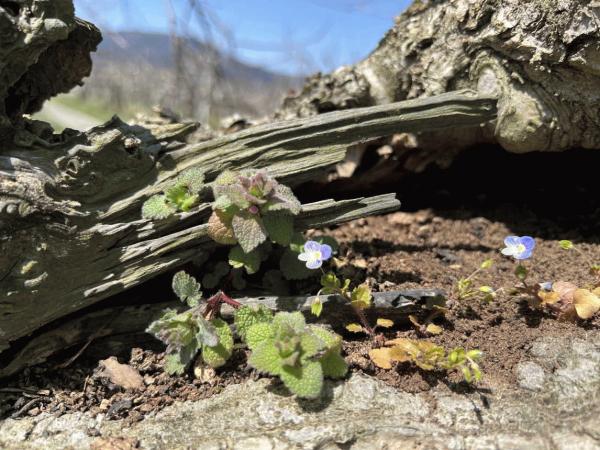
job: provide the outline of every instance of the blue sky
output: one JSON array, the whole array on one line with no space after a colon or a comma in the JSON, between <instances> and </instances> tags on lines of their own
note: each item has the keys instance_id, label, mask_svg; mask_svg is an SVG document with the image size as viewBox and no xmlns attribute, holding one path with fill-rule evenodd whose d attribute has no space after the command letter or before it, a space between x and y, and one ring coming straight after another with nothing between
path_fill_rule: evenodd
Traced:
<instances>
[{"instance_id":1,"label":"blue sky","mask_svg":"<svg viewBox=\"0 0 600 450\"><path fill-rule=\"evenodd\" d=\"M222 48L228 49L241 60L280 72L292 74L304 74L318 70L329 71L341 65L354 63L368 54L377 44L379 40L393 24L393 19L410 4L410 0L196 0L203 8L213 31L212 39ZM105 31L117 31L132 30L168 33L173 27L173 19L176 18L178 33L202 36L196 17L189 7L190 0L75 0L77 15L92 21Z\"/></svg>"}]
</instances>

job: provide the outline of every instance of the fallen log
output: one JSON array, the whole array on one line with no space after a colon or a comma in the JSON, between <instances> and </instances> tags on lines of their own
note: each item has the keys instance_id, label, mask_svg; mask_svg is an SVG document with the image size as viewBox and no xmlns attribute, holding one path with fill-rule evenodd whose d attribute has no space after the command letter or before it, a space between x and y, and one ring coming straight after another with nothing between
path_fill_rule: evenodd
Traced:
<instances>
[{"instance_id":1,"label":"fallen log","mask_svg":"<svg viewBox=\"0 0 600 450\"><path fill-rule=\"evenodd\" d=\"M148 128L128 125L117 119L84 133L64 134L51 142L40 136L34 141L15 143L4 148L0 156L0 349L8 348L10 342L28 335L42 326L132 287L191 260L201 251L211 251L215 244L207 237L205 223L210 210L209 197L192 211L154 222L140 218L140 207L148 197L161 191L182 171L191 167L203 169L209 182L225 169L265 168L292 187L343 160L348 145L398 131L416 131L473 125L486 122L495 116L495 100L491 97L479 97L470 92L456 92L434 97L263 125L201 143L186 146L180 140L195 128L195 124L175 124ZM393 195L335 202L330 200L304 206L296 223L299 230L330 225L367 215L387 212L399 206Z\"/></svg>"}]
</instances>

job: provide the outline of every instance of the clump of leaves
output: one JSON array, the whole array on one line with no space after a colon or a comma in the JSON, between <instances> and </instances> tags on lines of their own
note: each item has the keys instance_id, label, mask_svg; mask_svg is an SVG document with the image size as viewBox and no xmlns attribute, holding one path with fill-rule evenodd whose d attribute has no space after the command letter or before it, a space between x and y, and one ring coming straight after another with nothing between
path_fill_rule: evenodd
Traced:
<instances>
[{"instance_id":1,"label":"clump of leaves","mask_svg":"<svg viewBox=\"0 0 600 450\"><path fill-rule=\"evenodd\" d=\"M224 364L231 355L233 347L233 336L230 328L225 322L218 318L206 319L200 307L200 300L202 299L201 286L193 277L182 271L175 274L172 284L173 290L182 302L187 305L190 309L180 313L173 309L166 310L161 318L151 323L147 330L167 345L165 370L170 374L182 374L193 361L199 352L205 364L215 368Z\"/></svg>"},{"instance_id":2,"label":"clump of leaves","mask_svg":"<svg viewBox=\"0 0 600 450\"><path fill-rule=\"evenodd\" d=\"M243 252L247 254L253 251L268 238L272 242L285 246L289 245L293 234L293 217L300 212L301 205L289 187L282 185L264 171L238 173L227 171L219 176L213 183L213 192L215 199L213 206L213 213L209 220L209 236L218 243L230 245L239 244Z\"/></svg>"},{"instance_id":3,"label":"clump of leaves","mask_svg":"<svg viewBox=\"0 0 600 450\"><path fill-rule=\"evenodd\" d=\"M493 301L496 295L496 291L492 288L490 286L482 285L477 286L474 282L476 277L479 273L492 267L493 263L493 259L487 259L473 272L465 278L462 278L458 280L455 286L455 291L456 297L459 301L463 301L475 299L485 302L489 302Z\"/></svg>"},{"instance_id":4,"label":"clump of leaves","mask_svg":"<svg viewBox=\"0 0 600 450\"><path fill-rule=\"evenodd\" d=\"M307 325L302 314L298 312L291 313L279 312L270 320L262 320L265 316L256 317L250 326L246 325L248 316L245 312L241 335L252 352L248 363L258 370L280 378L286 387L293 393L303 398L317 398L322 390L324 377L341 378L346 375L348 367L341 355L341 337L319 326Z\"/></svg>"},{"instance_id":5,"label":"clump of leaves","mask_svg":"<svg viewBox=\"0 0 600 450\"><path fill-rule=\"evenodd\" d=\"M560 319L567 320L574 320L578 319L586 320L591 318L600 311L600 287L592 289L583 289L570 282L559 281L554 283L540 285L536 295L530 303L533 307L546 308L557 314Z\"/></svg>"},{"instance_id":6,"label":"clump of leaves","mask_svg":"<svg viewBox=\"0 0 600 450\"><path fill-rule=\"evenodd\" d=\"M469 383L480 380L482 375L478 362L483 354L478 350L466 350L462 348L456 348L448 352L442 347L428 341L415 340L400 338L385 342L385 347L369 350L369 356L375 365L383 369L391 369L394 363L410 362L427 371L438 370L457 370L461 372L465 380Z\"/></svg>"},{"instance_id":7,"label":"clump of leaves","mask_svg":"<svg viewBox=\"0 0 600 450\"><path fill-rule=\"evenodd\" d=\"M197 169L188 169L178 176L175 181L168 186L163 193L152 196L142 205L142 217L149 219L164 219L177 212L186 212L198 204L200 197L199 195L204 185L204 173Z\"/></svg>"}]
</instances>

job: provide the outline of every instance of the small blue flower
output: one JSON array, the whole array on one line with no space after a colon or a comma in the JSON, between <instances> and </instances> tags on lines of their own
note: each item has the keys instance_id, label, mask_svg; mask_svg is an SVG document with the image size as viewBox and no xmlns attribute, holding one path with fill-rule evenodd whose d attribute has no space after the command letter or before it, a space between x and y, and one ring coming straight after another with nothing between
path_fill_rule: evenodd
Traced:
<instances>
[{"instance_id":1,"label":"small blue flower","mask_svg":"<svg viewBox=\"0 0 600 450\"><path fill-rule=\"evenodd\" d=\"M549 281L547 282L545 282L539 283L540 288L544 291L549 292L551 292L553 288L553 282Z\"/></svg>"},{"instance_id":2,"label":"small blue flower","mask_svg":"<svg viewBox=\"0 0 600 450\"><path fill-rule=\"evenodd\" d=\"M332 251L331 247L326 244L320 244L315 241L307 241L304 246L304 252L298 255L298 259L306 263L306 267L310 269L319 269L322 265L323 261L327 260L331 257Z\"/></svg>"},{"instance_id":3,"label":"small blue flower","mask_svg":"<svg viewBox=\"0 0 600 450\"><path fill-rule=\"evenodd\" d=\"M536 244L535 239L529 236L509 236L504 240L505 248L501 250L502 255L511 256L518 260L522 260L530 258L534 249Z\"/></svg>"}]
</instances>

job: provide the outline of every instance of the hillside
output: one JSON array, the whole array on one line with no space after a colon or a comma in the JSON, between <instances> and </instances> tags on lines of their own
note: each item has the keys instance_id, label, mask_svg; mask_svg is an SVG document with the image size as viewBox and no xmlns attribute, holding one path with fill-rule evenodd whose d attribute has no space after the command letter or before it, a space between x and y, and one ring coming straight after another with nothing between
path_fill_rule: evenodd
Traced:
<instances>
[{"instance_id":1,"label":"hillside","mask_svg":"<svg viewBox=\"0 0 600 450\"><path fill-rule=\"evenodd\" d=\"M286 76L244 63L231 56L221 54L212 47L195 40L187 39L174 39L164 34L137 32L104 33L104 38L93 58L94 64L92 74L81 87L77 88L70 94L53 99L51 103L62 108L45 108L38 116L45 120L52 121L59 129L63 124L60 117L56 117L56 112L68 108L100 121L105 120L115 113L127 118L140 111L147 110L157 104L167 107L186 117L215 124L222 118L235 113L251 117L258 117L270 114L280 103L281 99L286 92L301 86L302 78Z\"/></svg>"}]
</instances>

